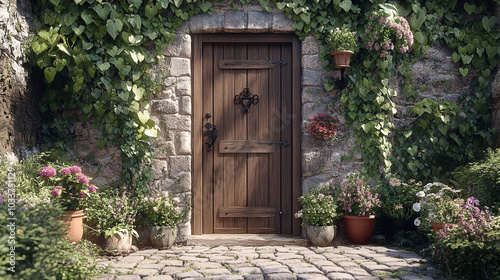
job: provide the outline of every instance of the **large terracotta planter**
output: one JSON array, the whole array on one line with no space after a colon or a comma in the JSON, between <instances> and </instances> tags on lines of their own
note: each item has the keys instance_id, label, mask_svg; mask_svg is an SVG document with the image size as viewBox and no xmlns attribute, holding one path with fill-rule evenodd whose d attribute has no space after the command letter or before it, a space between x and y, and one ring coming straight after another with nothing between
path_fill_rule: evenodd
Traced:
<instances>
[{"instance_id":1,"label":"large terracotta planter","mask_svg":"<svg viewBox=\"0 0 500 280\"><path fill-rule=\"evenodd\" d=\"M354 52L350 51L341 50L339 51L334 51L329 54L334 57L335 63L335 67L339 69L344 68L349 68L350 66L350 59L353 54L354 56Z\"/></svg>"},{"instance_id":2,"label":"large terracotta planter","mask_svg":"<svg viewBox=\"0 0 500 280\"><path fill-rule=\"evenodd\" d=\"M83 222L84 210L77 210L75 211L66 211L66 216L65 214L62 218L66 223L68 227L67 234L66 238L71 242L76 242L80 241L83 235Z\"/></svg>"},{"instance_id":3,"label":"large terracotta planter","mask_svg":"<svg viewBox=\"0 0 500 280\"><path fill-rule=\"evenodd\" d=\"M335 228L333 225L329 226L316 226L304 225L304 229L306 233L307 237L312 244L316 246L327 246L331 243L334 238L335 232Z\"/></svg>"},{"instance_id":4,"label":"large terracotta planter","mask_svg":"<svg viewBox=\"0 0 500 280\"><path fill-rule=\"evenodd\" d=\"M376 219L376 215L362 216L343 215L343 221L345 233L349 242L353 244L364 245L368 244L373 234Z\"/></svg>"},{"instance_id":5,"label":"large terracotta planter","mask_svg":"<svg viewBox=\"0 0 500 280\"><path fill-rule=\"evenodd\" d=\"M116 234L112 237L107 237L106 240L105 246L105 250L118 253L126 252L130 251L132 244L132 235L128 233L123 233L123 237L122 237L118 234Z\"/></svg>"},{"instance_id":6,"label":"large terracotta planter","mask_svg":"<svg viewBox=\"0 0 500 280\"><path fill-rule=\"evenodd\" d=\"M150 241L153 247L158 248L168 248L172 247L173 244L177 235L177 227L162 227L152 226L150 229Z\"/></svg>"}]
</instances>

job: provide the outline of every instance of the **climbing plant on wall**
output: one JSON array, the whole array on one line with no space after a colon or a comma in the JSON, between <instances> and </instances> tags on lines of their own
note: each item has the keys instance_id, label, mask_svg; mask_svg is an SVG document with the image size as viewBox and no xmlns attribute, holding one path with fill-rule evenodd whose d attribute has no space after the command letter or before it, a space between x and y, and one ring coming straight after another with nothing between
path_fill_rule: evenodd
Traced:
<instances>
[{"instance_id":1,"label":"climbing plant on wall","mask_svg":"<svg viewBox=\"0 0 500 280\"><path fill-rule=\"evenodd\" d=\"M395 7L380 0L361 1L341 0L296 0L280 1L258 0L267 11L273 4L295 22L293 26L301 39L311 32L320 41L334 28L343 27L357 31L362 46L348 75L351 84L340 92L347 124L352 126L369 175L375 176L392 171L407 175L435 176L439 174L424 174L425 170L444 152L451 156L456 151L463 150L472 157L472 150L466 150L478 137L488 143L488 102L490 87L489 76L500 60L497 19L490 15L488 3L477 4L471 0L459 7L456 0L444 1L399 1ZM148 101L158 88L158 74L149 71L161 58L162 51L174 38L174 33L183 21L200 12L212 13L212 1L196 0L120 0L112 1L90 0L39 0L38 5L39 16L38 33L32 44L36 66L42 69L47 83L45 95L39 107L44 117L44 139L54 147L65 149L72 141L62 141L70 132L71 122L75 120L89 121L103 133L99 145L115 145L120 148L123 165L122 180L131 186L144 191L146 182L150 177L148 163L153 156L149 140L158 134L158 128L148 113ZM477 73L478 77L473 86L474 94L465 95L457 110L453 105L438 102L438 111L431 111L432 102L424 101L416 106L414 117L418 117L417 126L404 131L397 131L391 120L396 110L393 100L396 93L391 87L392 77L399 77L399 87L409 100L417 96L418 90L411 82L412 75L409 63L419 58L436 41L442 42L454 51L452 60L460 65L460 72L465 76ZM380 23L386 19L405 28L406 20L411 29L414 42L403 52L396 39L391 41L398 49L383 53L376 47L373 30L383 31ZM448 142L459 148L442 145L431 154L428 146L436 147L433 139L424 146L419 139L438 132ZM418 126L425 118L442 120L441 129L431 126L418 130ZM332 68L328 49L321 47L324 68ZM463 113L467 116L457 134L451 126L457 124L451 118L463 117ZM441 118L444 109L450 116ZM332 84L326 83L325 88L333 89ZM468 155L456 162L466 161ZM244 4L250 0L239 0Z\"/></svg>"}]
</instances>

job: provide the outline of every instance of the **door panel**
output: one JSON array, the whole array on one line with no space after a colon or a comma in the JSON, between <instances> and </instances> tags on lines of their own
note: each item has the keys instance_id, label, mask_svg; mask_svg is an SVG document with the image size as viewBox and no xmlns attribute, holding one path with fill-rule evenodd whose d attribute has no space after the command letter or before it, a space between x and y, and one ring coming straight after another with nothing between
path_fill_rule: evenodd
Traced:
<instances>
[{"instance_id":1,"label":"door panel","mask_svg":"<svg viewBox=\"0 0 500 280\"><path fill-rule=\"evenodd\" d=\"M294 98L293 68L292 50L293 46L291 40L282 42L264 42L260 43L203 41L202 38L195 37L195 46L202 49L195 50L193 71L194 75L202 75L194 83L194 89L202 96L194 97L193 108L202 110L194 113L195 118L209 113L212 117L203 119L203 126L208 122L216 126L217 140L209 152L206 148L207 139L200 133L194 133L194 156L201 155L201 167L195 162L199 159L195 158L193 170L197 170L203 179L194 180L194 213L202 216L193 219L194 233L273 233L298 234L292 228L296 228L296 221L293 221L293 213L296 209L297 178L301 174L292 174L294 161L298 162L292 153L297 150L300 139L292 139L292 132L297 129L297 124L300 119L292 109L292 102L297 102L299 98ZM258 103L251 104L246 113L242 105L235 103L235 96L243 92L248 87L251 95L258 95ZM195 123L194 128L207 129ZM247 103L253 101L242 98Z\"/></svg>"}]
</instances>

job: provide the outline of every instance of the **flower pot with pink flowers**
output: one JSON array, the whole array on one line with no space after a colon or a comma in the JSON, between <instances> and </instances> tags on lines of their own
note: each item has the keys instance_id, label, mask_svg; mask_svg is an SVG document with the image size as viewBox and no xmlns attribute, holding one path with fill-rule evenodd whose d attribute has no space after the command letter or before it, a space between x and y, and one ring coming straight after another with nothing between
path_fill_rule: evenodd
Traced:
<instances>
[{"instance_id":1,"label":"flower pot with pink flowers","mask_svg":"<svg viewBox=\"0 0 500 280\"><path fill-rule=\"evenodd\" d=\"M150 241L153 247L158 248L168 248L173 245L177 235L177 225L186 219L187 215L190 210L190 198L186 199L187 203L182 206L180 197L171 195L166 191L155 194L155 196L144 197L141 201L140 207L140 211L145 221L148 225L150 230Z\"/></svg>"},{"instance_id":2,"label":"flower pot with pink flowers","mask_svg":"<svg viewBox=\"0 0 500 280\"><path fill-rule=\"evenodd\" d=\"M74 165L70 167L63 167L58 171L51 166L45 166L39 171L43 184L53 189L50 192L54 201L60 202L66 211L66 215L62 217L68 226L67 237L70 242L77 242L83 237L83 220L84 212L82 208L87 199L96 192L97 188L95 185L90 185L91 178L87 177L79 166Z\"/></svg>"},{"instance_id":3,"label":"flower pot with pink flowers","mask_svg":"<svg viewBox=\"0 0 500 280\"><path fill-rule=\"evenodd\" d=\"M368 244L374 231L376 215L375 214L375 209L381 206L381 202L378 197L378 196L368 184L366 178L357 173L350 173L342 182L337 201L339 202L339 207L343 213L343 218L344 230L349 243L363 245Z\"/></svg>"}]
</instances>

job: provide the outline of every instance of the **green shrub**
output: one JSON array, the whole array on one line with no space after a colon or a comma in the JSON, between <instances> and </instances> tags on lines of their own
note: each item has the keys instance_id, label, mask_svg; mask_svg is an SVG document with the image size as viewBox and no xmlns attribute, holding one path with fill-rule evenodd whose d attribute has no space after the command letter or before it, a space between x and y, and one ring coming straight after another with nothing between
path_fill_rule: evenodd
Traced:
<instances>
[{"instance_id":1,"label":"green shrub","mask_svg":"<svg viewBox=\"0 0 500 280\"><path fill-rule=\"evenodd\" d=\"M28 207L24 204L11 201L3 196L0 200L0 220L4 222L0 229L0 265L6 269L0 270L0 279L82 279L97 274L95 258L88 255L90 251L80 245L76 247L63 238L66 230L63 222L60 218L64 212L59 204L39 203L32 207ZM16 220L6 220L9 218L16 218Z\"/></svg>"},{"instance_id":2,"label":"green shrub","mask_svg":"<svg viewBox=\"0 0 500 280\"><path fill-rule=\"evenodd\" d=\"M500 279L500 236L500 217L491 217L487 210L481 211L477 206L479 202L472 197L467 200L467 214L460 214L460 221L456 227L446 227L437 233L434 244L431 247L433 258L440 268L447 271L454 277L462 279Z\"/></svg>"},{"instance_id":3,"label":"green shrub","mask_svg":"<svg viewBox=\"0 0 500 280\"><path fill-rule=\"evenodd\" d=\"M490 206L493 213L499 213L500 207L500 149L493 151L488 148L486 158L483 160L467 164L459 167L452 172L452 177L467 196L474 196L480 201L482 205Z\"/></svg>"}]
</instances>

